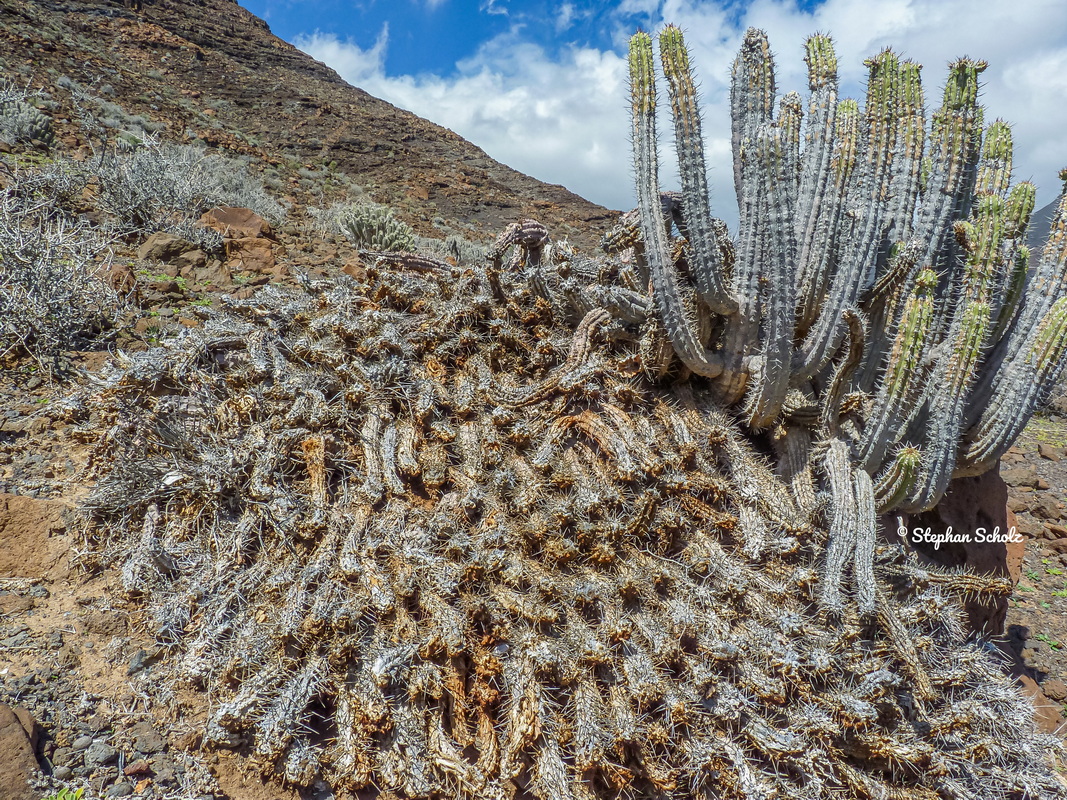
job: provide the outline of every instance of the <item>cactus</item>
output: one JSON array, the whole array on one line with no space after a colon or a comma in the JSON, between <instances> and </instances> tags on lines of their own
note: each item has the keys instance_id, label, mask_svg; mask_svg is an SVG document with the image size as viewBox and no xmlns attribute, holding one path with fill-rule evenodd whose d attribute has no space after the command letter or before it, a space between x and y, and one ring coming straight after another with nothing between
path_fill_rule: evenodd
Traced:
<instances>
[{"instance_id":1,"label":"cactus","mask_svg":"<svg viewBox=\"0 0 1067 800\"><path fill-rule=\"evenodd\" d=\"M356 247L373 251L396 252L410 252L416 249L416 237L410 226L395 217L392 211L389 207L367 204L355 204L350 206L339 216L338 223L341 230Z\"/></svg>"},{"instance_id":2,"label":"cactus","mask_svg":"<svg viewBox=\"0 0 1067 800\"><path fill-rule=\"evenodd\" d=\"M27 143L38 140L51 148L55 140L52 118L28 102L24 94L15 90L0 88L0 136L12 143Z\"/></svg>"},{"instance_id":3,"label":"cactus","mask_svg":"<svg viewBox=\"0 0 1067 800\"><path fill-rule=\"evenodd\" d=\"M710 213L691 68L681 32L670 27L660 38L684 180L681 194L659 191L653 37L636 34L630 56L638 211L624 216L600 259L580 255L529 218L508 225L480 264L457 264L408 253L384 253L351 281L308 280L298 291L269 286L153 350L121 357L83 405L109 426L91 463L101 472L85 507L91 558L124 564L125 590L146 602L148 622L175 652L156 668L161 679L203 685L213 697L204 735L211 746L243 748L264 773L306 786L323 777L340 793L469 798L1067 797L1026 701L960 624L959 596L1004 597L1005 580L925 568L901 540L879 541L877 514L931 506L953 474L989 467L1060 370L1067 345L1066 205L1032 274L1021 243L1033 190L1010 186L1010 135L999 121L983 137L976 88L981 62L957 61L927 140L918 67L886 51L871 59L867 107L836 96L836 59L827 36L808 40L809 108L791 92L774 109L775 75L765 35L750 31L735 66L731 100L740 229L736 242Z\"/></svg>"}]
</instances>

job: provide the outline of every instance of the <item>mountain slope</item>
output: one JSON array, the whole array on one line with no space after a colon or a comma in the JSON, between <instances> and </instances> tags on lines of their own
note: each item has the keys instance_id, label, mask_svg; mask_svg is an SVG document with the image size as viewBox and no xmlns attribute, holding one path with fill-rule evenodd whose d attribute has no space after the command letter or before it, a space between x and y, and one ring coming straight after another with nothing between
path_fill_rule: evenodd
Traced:
<instances>
[{"instance_id":1,"label":"mountain slope","mask_svg":"<svg viewBox=\"0 0 1067 800\"><path fill-rule=\"evenodd\" d=\"M335 72L271 34L268 25L231 0L161 0L157 2L19 2L0 0L0 58L7 74L54 91L54 81L62 75L106 93L127 111L166 124L168 137L204 140L213 145L273 162L283 159L307 166L332 164L365 188L375 200L392 206L421 232L430 233L435 216L459 229L487 235L522 216L535 216L555 234L590 248L613 214L557 185L547 185L499 163L453 132L393 106L345 83Z\"/></svg>"}]
</instances>

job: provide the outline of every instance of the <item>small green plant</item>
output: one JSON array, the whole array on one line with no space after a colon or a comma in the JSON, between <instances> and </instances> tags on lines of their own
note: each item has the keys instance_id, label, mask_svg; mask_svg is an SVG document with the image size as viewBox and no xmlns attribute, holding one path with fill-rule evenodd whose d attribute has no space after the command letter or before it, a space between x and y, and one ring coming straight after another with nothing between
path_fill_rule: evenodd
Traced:
<instances>
[{"instance_id":1,"label":"small green plant","mask_svg":"<svg viewBox=\"0 0 1067 800\"><path fill-rule=\"evenodd\" d=\"M1039 633L1033 637L1035 640L1040 641L1049 645L1052 650L1057 650L1063 647L1062 643L1049 637L1047 634Z\"/></svg>"},{"instance_id":2,"label":"small green plant","mask_svg":"<svg viewBox=\"0 0 1067 800\"><path fill-rule=\"evenodd\" d=\"M1065 573L1061 570L1056 568L1051 567L1047 567L1046 572L1048 575L1059 576L1063 575Z\"/></svg>"},{"instance_id":3,"label":"small green plant","mask_svg":"<svg viewBox=\"0 0 1067 800\"><path fill-rule=\"evenodd\" d=\"M1039 579L1039 573L1035 570L1029 570L1025 573L1027 578L1033 582L1037 582Z\"/></svg>"},{"instance_id":4,"label":"small green plant","mask_svg":"<svg viewBox=\"0 0 1067 800\"><path fill-rule=\"evenodd\" d=\"M44 800L81 800L84 794L85 790L84 788L72 789L64 787L57 792L46 797Z\"/></svg>"}]
</instances>

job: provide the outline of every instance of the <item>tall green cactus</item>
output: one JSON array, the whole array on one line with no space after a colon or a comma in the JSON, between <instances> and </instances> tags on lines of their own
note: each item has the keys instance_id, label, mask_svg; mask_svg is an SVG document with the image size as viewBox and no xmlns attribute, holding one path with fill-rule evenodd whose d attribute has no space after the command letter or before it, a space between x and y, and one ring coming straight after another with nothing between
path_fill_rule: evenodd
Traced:
<instances>
[{"instance_id":1,"label":"tall green cactus","mask_svg":"<svg viewBox=\"0 0 1067 800\"><path fill-rule=\"evenodd\" d=\"M978 93L985 62L963 58L951 64L940 106L932 115L927 139L920 66L886 50L866 62L870 71L865 106L837 96L837 61L830 38L816 34L806 44L810 97L804 122L800 96L786 93L775 114L775 73L769 45L762 31L749 30L734 65L731 93L733 159L739 226L733 270L724 271L721 227L712 222L691 65L681 30L669 25L659 37L663 68L670 90L682 187L678 249L658 188L655 128L656 98L651 36L640 32L631 39L630 64L634 114L635 169L642 235L650 266L652 298L674 350L688 369L707 380L707 391L722 407L733 408L754 437L773 429L772 448L790 458L778 471L786 479L820 474L832 508L822 598L828 608L841 609L840 583L850 561L860 610L875 612L872 533L875 513L928 510L938 502L953 476L983 472L1005 451L1063 368L1067 339L1067 199L1061 205L1040 262L1030 275L1028 250L1021 244L1035 201L1030 183L1011 184L1012 139L1009 125L997 119L983 132ZM801 413L790 392L822 411ZM697 323L710 315L714 337Z\"/></svg>"}]
</instances>

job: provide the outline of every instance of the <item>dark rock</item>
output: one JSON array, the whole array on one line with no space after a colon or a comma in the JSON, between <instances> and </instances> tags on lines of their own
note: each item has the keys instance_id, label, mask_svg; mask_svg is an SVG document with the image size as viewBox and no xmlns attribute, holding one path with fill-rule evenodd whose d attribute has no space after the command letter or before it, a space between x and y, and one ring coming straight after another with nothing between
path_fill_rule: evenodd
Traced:
<instances>
[{"instance_id":1,"label":"dark rock","mask_svg":"<svg viewBox=\"0 0 1067 800\"><path fill-rule=\"evenodd\" d=\"M151 771L151 767L148 761L144 759L139 759L126 766L123 770L123 774L127 776L141 775Z\"/></svg>"},{"instance_id":2,"label":"dark rock","mask_svg":"<svg viewBox=\"0 0 1067 800\"><path fill-rule=\"evenodd\" d=\"M1037 477L1031 469L1023 468L1012 468L1001 471L1000 476L1007 485L1015 487L1022 486L1034 487Z\"/></svg>"},{"instance_id":3,"label":"dark rock","mask_svg":"<svg viewBox=\"0 0 1067 800\"><path fill-rule=\"evenodd\" d=\"M1032 699L1035 709L1035 721L1039 729L1047 733L1055 733L1063 723L1063 718L1058 707L1047 698L1038 684L1028 676L1024 675L1018 678L1023 692Z\"/></svg>"},{"instance_id":4,"label":"dark rock","mask_svg":"<svg viewBox=\"0 0 1067 800\"><path fill-rule=\"evenodd\" d=\"M158 754L151 759L151 766L155 783L166 788L173 788L179 786L180 782L179 777L179 773L180 769L177 763L167 754Z\"/></svg>"},{"instance_id":5,"label":"dark rock","mask_svg":"<svg viewBox=\"0 0 1067 800\"><path fill-rule=\"evenodd\" d=\"M1067 554L1067 537L1059 538L1048 542L1048 547L1054 552L1062 554Z\"/></svg>"},{"instance_id":6,"label":"dark rock","mask_svg":"<svg viewBox=\"0 0 1067 800\"><path fill-rule=\"evenodd\" d=\"M41 736L41 729L37 722L29 710L21 707L14 707L14 713L24 730L31 745L33 752L37 752Z\"/></svg>"},{"instance_id":7,"label":"dark rock","mask_svg":"<svg viewBox=\"0 0 1067 800\"><path fill-rule=\"evenodd\" d=\"M85 751L84 758L86 766L91 767L97 767L112 763L116 761L118 757L118 750L105 743L100 741L96 741Z\"/></svg>"},{"instance_id":8,"label":"dark rock","mask_svg":"<svg viewBox=\"0 0 1067 800\"><path fill-rule=\"evenodd\" d=\"M1039 519L1052 520L1056 520L1060 518L1061 511L1058 503L1053 496L1046 495L1042 495L1035 498L1035 502L1031 505L1030 512L1033 516Z\"/></svg>"},{"instance_id":9,"label":"dark rock","mask_svg":"<svg viewBox=\"0 0 1067 800\"><path fill-rule=\"evenodd\" d=\"M110 786L104 793L104 797L126 797L133 794L134 788L130 783L122 782Z\"/></svg>"},{"instance_id":10,"label":"dark rock","mask_svg":"<svg viewBox=\"0 0 1067 800\"><path fill-rule=\"evenodd\" d=\"M53 770L53 776L59 780L68 780L73 774L73 770L67 766L56 766Z\"/></svg>"},{"instance_id":11,"label":"dark rock","mask_svg":"<svg viewBox=\"0 0 1067 800\"><path fill-rule=\"evenodd\" d=\"M5 705L0 705L0 796L6 800L35 800L39 796L30 787L28 782L39 768L29 737L14 710Z\"/></svg>"},{"instance_id":12,"label":"dark rock","mask_svg":"<svg viewBox=\"0 0 1067 800\"><path fill-rule=\"evenodd\" d=\"M52 755L51 760L53 764L72 767L81 765L81 753L70 747L58 747Z\"/></svg>"},{"instance_id":13,"label":"dark rock","mask_svg":"<svg viewBox=\"0 0 1067 800\"><path fill-rule=\"evenodd\" d=\"M176 270L176 274L180 274L183 269L198 269L204 267L208 261L206 255L201 249L195 249L181 254L171 259L170 264Z\"/></svg>"},{"instance_id":14,"label":"dark rock","mask_svg":"<svg viewBox=\"0 0 1067 800\"><path fill-rule=\"evenodd\" d=\"M269 222L248 208L232 207L217 207L203 214L199 222L202 226L221 232L226 239L237 239L273 237L272 231Z\"/></svg>"},{"instance_id":15,"label":"dark rock","mask_svg":"<svg viewBox=\"0 0 1067 800\"><path fill-rule=\"evenodd\" d=\"M1045 443L1038 443L1038 452L1042 458L1056 462L1061 460L1063 457L1063 448L1054 447Z\"/></svg>"},{"instance_id":16,"label":"dark rock","mask_svg":"<svg viewBox=\"0 0 1067 800\"><path fill-rule=\"evenodd\" d=\"M155 232L138 248L137 255L140 260L168 261L186 252L198 249L196 245L174 235L162 232Z\"/></svg>"},{"instance_id":17,"label":"dark rock","mask_svg":"<svg viewBox=\"0 0 1067 800\"><path fill-rule=\"evenodd\" d=\"M1049 699L1060 702L1067 700L1067 685L1061 680L1057 678L1049 678L1041 686L1043 692Z\"/></svg>"},{"instance_id":18,"label":"dark rock","mask_svg":"<svg viewBox=\"0 0 1067 800\"><path fill-rule=\"evenodd\" d=\"M72 742L71 746L72 750L81 751L88 749L93 744L93 737L86 735L84 735L77 738Z\"/></svg>"},{"instance_id":19,"label":"dark rock","mask_svg":"<svg viewBox=\"0 0 1067 800\"><path fill-rule=\"evenodd\" d=\"M1035 482L1035 488L1039 490L1047 490L1051 488L1050 484L1043 478L1038 477Z\"/></svg>"},{"instance_id":20,"label":"dark rock","mask_svg":"<svg viewBox=\"0 0 1067 800\"><path fill-rule=\"evenodd\" d=\"M1031 497L1009 496L1007 503L1008 509L1015 513L1018 513L1029 510Z\"/></svg>"},{"instance_id":21,"label":"dark rock","mask_svg":"<svg viewBox=\"0 0 1067 800\"><path fill-rule=\"evenodd\" d=\"M276 277L281 277L288 273L284 265L277 265L273 249L273 245L270 240L261 238L242 238L240 239L227 239L225 243L225 250L227 258L227 265L231 273L237 271L248 271L263 275L270 275Z\"/></svg>"},{"instance_id":22,"label":"dark rock","mask_svg":"<svg viewBox=\"0 0 1067 800\"><path fill-rule=\"evenodd\" d=\"M166 743L163 737L147 722L139 722L130 728L130 734L132 735L135 749L140 753L149 754L160 752L165 748Z\"/></svg>"}]
</instances>

